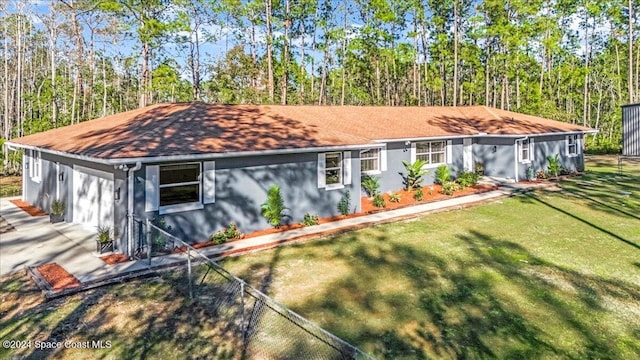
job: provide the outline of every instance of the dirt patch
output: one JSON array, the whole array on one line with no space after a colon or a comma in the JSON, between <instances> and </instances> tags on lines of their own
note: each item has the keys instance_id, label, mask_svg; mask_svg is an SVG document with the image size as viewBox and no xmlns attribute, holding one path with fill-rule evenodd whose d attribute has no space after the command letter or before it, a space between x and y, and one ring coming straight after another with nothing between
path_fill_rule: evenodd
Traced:
<instances>
[{"instance_id":1,"label":"dirt patch","mask_svg":"<svg viewBox=\"0 0 640 360\"><path fill-rule=\"evenodd\" d=\"M41 209L21 200L10 200L10 202L29 214L29 215L34 216L43 216L47 215L47 213Z\"/></svg>"},{"instance_id":2,"label":"dirt patch","mask_svg":"<svg viewBox=\"0 0 640 360\"><path fill-rule=\"evenodd\" d=\"M399 190L395 192L400 195L400 202L391 202L389 193L382 194L385 201L386 207L384 208L378 208L373 205L373 199L365 197L361 199L362 212L369 213L385 210L391 210L415 205L428 203L445 200L453 198L492 191L497 189L499 187L494 185L480 184L467 188L463 190L457 191L452 195L446 195L442 194L442 187L437 184L422 187L423 191L423 201L416 201L413 197L416 191Z\"/></svg>"},{"instance_id":3,"label":"dirt patch","mask_svg":"<svg viewBox=\"0 0 640 360\"><path fill-rule=\"evenodd\" d=\"M126 255L122 254L112 254L108 255L102 256L99 258L106 263L108 265L113 265L119 263L123 263L129 261L129 259Z\"/></svg>"},{"instance_id":4,"label":"dirt patch","mask_svg":"<svg viewBox=\"0 0 640 360\"><path fill-rule=\"evenodd\" d=\"M74 288L80 286L81 284L77 278L68 272L62 267L56 263L51 263L43 265L37 267L37 270L53 289L55 291L59 291Z\"/></svg>"}]
</instances>

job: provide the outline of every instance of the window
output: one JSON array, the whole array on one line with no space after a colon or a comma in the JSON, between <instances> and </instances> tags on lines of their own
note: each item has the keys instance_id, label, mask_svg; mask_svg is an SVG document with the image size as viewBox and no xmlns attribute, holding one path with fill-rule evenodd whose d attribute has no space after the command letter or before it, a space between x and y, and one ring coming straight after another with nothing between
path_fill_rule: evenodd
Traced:
<instances>
[{"instance_id":1,"label":"window","mask_svg":"<svg viewBox=\"0 0 640 360\"><path fill-rule=\"evenodd\" d=\"M446 141L434 141L432 142L419 142L415 143L415 151L416 159L424 160L427 164L432 165L446 164L446 149L447 151Z\"/></svg>"},{"instance_id":2,"label":"window","mask_svg":"<svg viewBox=\"0 0 640 360\"><path fill-rule=\"evenodd\" d=\"M342 188L346 185L351 184L351 151L342 152L318 153L317 173L318 188L323 188L326 190L333 190Z\"/></svg>"},{"instance_id":3,"label":"window","mask_svg":"<svg viewBox=\"0 0 640 360\"><path fill-rule=\"evenodd\" d=\"M326 162L325 171L325 183L327 186L331 185L342 184L342 154L338 152L334 153L327 153L325 158Z\"/></svg>"},{"instance_id":4,"label":"window","mask_svg":"<svg viewBox=\"0 0 640 360\"><path fill-rule=\"evenodd\" d=\"M41 159L41 155L40 151L31 150L30 167L30 172L32 181L36 182L40 182L41 176L41 166L42 168Z\"/></svg>"},{"instance_id":5,"label":"window","mask_svg":"<svg viewBox=\"0 0 640 360\"><path fill-rule=\"evenodd\" d=\"M533 144L534 144L533 139L525 139L521 140L517 140L517 144L518 156L520 163L530 163L533 159L533 153L534 149Z\"/></svg>"},{"instance_id":6,"label":"window","mask_svg":"<svg viewBox=\"0 0 640 360\"><path fill-rule=\"evenodd\" d=\"M200 163L191 163L187 164L164 165L159 167L159 203L160 207L188 203L195 203L200 202L201 196L201 185L200 181L201 173L201 168Z\"/></svg>"},{"instance_id":7,"label":"window","mask_svg":"<svg viewBox=\"0 0 640 360\"><path fill-rule=\"evenodd\" d=\"M369 150L364 150L360 152L361 172L374 174L375 173L380 173L381 168L380 167L380 149L367 149Z\"/></svg>"},{"instance_id":8,"label":"window","mask_svg":"<svg viewBox=\"0 0 640 360\"><path fill-rule=\"evenodd\" d=\"M567 155L571 157L573 156L577 156L579 154L578 135L570 135L566 137L566 143Z\"/></svg>"}]
</instances>

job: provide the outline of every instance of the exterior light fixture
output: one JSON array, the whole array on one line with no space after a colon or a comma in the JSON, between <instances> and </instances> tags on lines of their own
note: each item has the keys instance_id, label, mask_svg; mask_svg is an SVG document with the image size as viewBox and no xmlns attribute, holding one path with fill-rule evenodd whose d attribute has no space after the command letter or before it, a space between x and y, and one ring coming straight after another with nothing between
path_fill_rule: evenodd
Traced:
<instances>
[{"instance_id":1,"label":"exterior light fixture","mask_svg":"<svg viewBox=\"0 0 640 360\"><path fill-rule=\"evenodd\" d=\"M58 175L58 180L61 182L65 181L64 180L64 173L62 172L61 171Z\"/></svg>"},{"instance_id":2,"label":"exterior light fixture","mask_svg":"<svg viewBox=\"0 0 640 360\"><path fill-rule=\"evenodd\" d=\"M119 187L115 190L114 195L114 197L116 201L119 201L120 199L120 187Z\"/></svg>"}]
</instances>

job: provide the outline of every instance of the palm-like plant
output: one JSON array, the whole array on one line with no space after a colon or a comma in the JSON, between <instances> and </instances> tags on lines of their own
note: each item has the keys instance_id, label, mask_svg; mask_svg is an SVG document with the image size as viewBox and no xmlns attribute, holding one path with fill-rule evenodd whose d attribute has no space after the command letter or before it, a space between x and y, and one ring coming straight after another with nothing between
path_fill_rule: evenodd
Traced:
<instances>
[{"instance_id":1,"label":"palm-like plant","mask_svg":"<svg viewBox=\"0 0 640 360\"><path fill-rule=\"evenodd\" d=\"M284 201L282 196L278 185L273 185L268 191L267 198L265 202L261 205L261 212L262 216L266 218L270 225L276 228L280 226L282 218L286 209L284 205Z\"/></svg>"},{"instance_id":2,"label":"palm-like plant","mask_svg":"<svg viewBox=\"0 0 640 360\"><path fill-rule=\"evenodd\" d=\"M558 153L557 155L556 153L554 157L550 156L546 157L549 163L547 169L550 175L552 175L555 177L557 177L561 169L559 157Z\"/></svg>"},{"instance_id":3,"label":"palm-like plant","mask_svg":"<svg viewBox=\"0 0 640 360\"><path fill-rule=\"evenodd\" d=\"M379 178L378 178L374 176L365 175L362 180L361 185L369 196L369 197L373 197L379 194L379 186L380 188Z\"/></svg>"},{"instance_id":4,"label":"palm-like plant","mask_svg":"<svg viewBox=\"0 0 640 360\"><path fill-rule=\"evenodd\" d=\"M436 170L435 174L435 178L436 182L442 185L443 185L450 180L451 176L450 170L447 165L440 165Z\"/></svg>"},{"instance_id":5,"label":"palm-like plant","mask_svg":"<svg viewBox=\"0 0 640 360\"><path fill-rule=\"evenodd\" d=\"M423 166L426 165L426 161L420 159L416 159L413 163L409 163L408 161L404 160L402 162L407 172L405 179L405 185L409 191L419 187L425 175L428 174L428 170L423 169Z\"/></svg>"}]
</instances>

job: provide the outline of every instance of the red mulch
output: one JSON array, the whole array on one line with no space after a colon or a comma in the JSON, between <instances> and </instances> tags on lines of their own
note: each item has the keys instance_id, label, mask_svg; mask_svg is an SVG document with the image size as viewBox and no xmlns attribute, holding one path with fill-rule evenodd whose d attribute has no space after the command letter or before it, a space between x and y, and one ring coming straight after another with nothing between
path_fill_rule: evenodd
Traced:
<instances>
[{"instance_id":1,"label":"red mulch","mask_svg":"<svg viewBox=\"0 0 640 360\"><path fill-rule=\"evenodd\" d=\"M30 215L33 216L43 216L48 214L41 209L21 200L11 200L9 201Z\"/></svg>"},{"instance_id":2,"label":"red mulch","mask_svg":"<svg viewBox=\"0 0 640 360\"><path fill-rule=\"evenodd\" d=\"M108 255L102 256L99 258L106 263L108 265L112 265L129 261L129 259L126 255L122 254L112 254Z\"/></svg>"},{"instance_id":3,"label":"red mulch","mask_svg":"<svg viewBox=\"0 0 640 360\"><path fill-rule=\"evenodd\" d=\"M470 187L463 190L457 191L451 196L442 194L441 189L442 191L441 185L435 184L422 187L424 196L422 201L419 202L413 199L414 192L409 192L405 190L400 190L396 192L400 194L401 198L400 202L389 202L389 193L382 194L385 200L386 206L383 210L391 210L408 206L433 202L436 201L440 201L452 198L486 192L497 189L498 186L481 184ZM381 211L383 209L373 206L373 200L363 196L361 200L362 211L366 213Z\"/></svg>"},{"instance_id":4,"label":"red mulch","mask_svg":"<svg viewBox=\"0 0 640 360\"><path fill-rule=\"evenodd\" d=\"M62 267L56 263L51 263L43 265L37 267L38 271L51 286L55 291L58 291L77 287L81 285L77 278L68 272Z\"/></svg>"}]
</instances>

